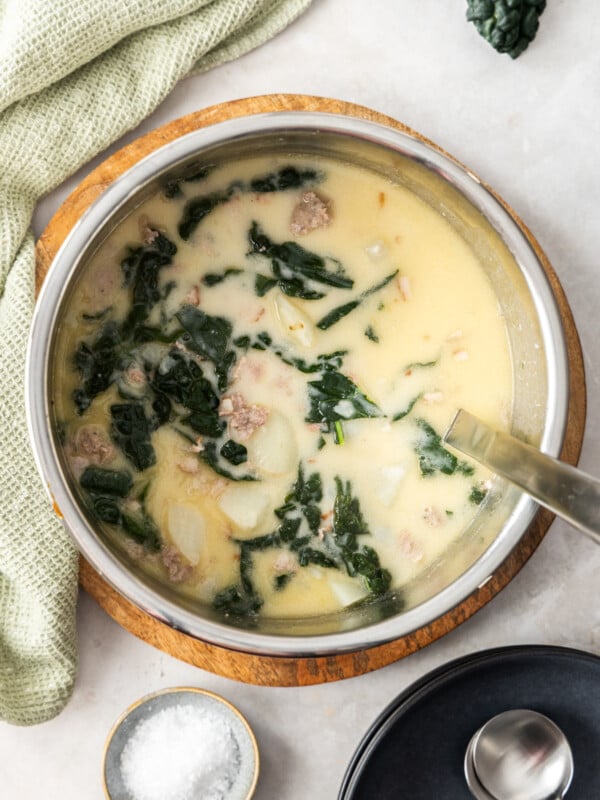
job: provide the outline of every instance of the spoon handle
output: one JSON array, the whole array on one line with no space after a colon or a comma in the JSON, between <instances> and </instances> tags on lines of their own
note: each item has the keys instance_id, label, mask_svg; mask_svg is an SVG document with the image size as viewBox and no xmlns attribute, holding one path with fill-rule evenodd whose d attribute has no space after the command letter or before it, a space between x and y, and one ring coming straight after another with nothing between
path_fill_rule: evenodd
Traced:
<instances>
[{"instance_id":1,"label":"spoon handle","mask_svg":"<svg viewBox=\"0 0 600 800\"><path fill-rule=\"evenodd\" d=\"M575 468L541 452L537 449L510 435L493 429L470 413L460 409L443 439L446 443L479 462L517 486L541 504L592 538L600 545L600 481Z\"/></svg>"}]
</instances>

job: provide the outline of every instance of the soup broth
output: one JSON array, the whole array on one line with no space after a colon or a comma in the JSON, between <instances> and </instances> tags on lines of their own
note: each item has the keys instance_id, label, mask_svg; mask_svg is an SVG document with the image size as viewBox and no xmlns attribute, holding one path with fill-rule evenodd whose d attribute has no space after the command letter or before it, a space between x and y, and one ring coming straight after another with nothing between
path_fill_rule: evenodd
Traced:
<instances>
[{"instance_id":1,"label":"soup broth","mask_svg":"<svg viewBox=\"0 0 600 800\"><path fill-rule=\"evenodd\" d=\"M401 592L450 550L485 505L491 476L445 448L440 437L462 405L499 429L509 427L512 389L510 352L502 313L480 262L448 221L410 191L369 170L323 158L276 155L206 168L185 180L174 181L131 213L96 250L72 292L57 339L54 409L65 458L87 514L149 570L178 585L180 591L227 614L302 617L333 612L369 597Z\"/></svg>"}]
</instances>

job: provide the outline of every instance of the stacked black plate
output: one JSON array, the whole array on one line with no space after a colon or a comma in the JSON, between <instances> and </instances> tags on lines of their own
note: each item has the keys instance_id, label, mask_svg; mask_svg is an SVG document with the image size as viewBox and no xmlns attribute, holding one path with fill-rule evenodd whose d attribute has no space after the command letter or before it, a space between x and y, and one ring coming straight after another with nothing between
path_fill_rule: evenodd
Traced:
<instances>
[{"instance_id":1,"label":"stacked black plate","mask_svg":"<svg viewBox=\"0 0 600 800\"><path fill-rule=\"evenodd\" d=\"M574 778L568 793L568 800L593 800L600 797L600 657L581 651L553 646L516 646L479 652L454 661L423 677L395 699L372 725L353 756L343 781L338 800L452 800L473 800L464 778L463 766L465 750L473 733L492 716L511 708L529 708L544 714L556 722L567 736L574 755Z\"/></svg>"}]
</instances>

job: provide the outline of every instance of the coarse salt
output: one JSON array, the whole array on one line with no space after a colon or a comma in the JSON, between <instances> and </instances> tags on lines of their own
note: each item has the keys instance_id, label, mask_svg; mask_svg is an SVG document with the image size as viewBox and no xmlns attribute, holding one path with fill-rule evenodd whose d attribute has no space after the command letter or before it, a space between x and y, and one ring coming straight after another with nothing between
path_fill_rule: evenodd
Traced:
<instances>
[{"instance_id":1,"label":"coarse salt","mask_svg":"<svg viewBox=\"0 0 600 800\"><path fill-rule=\"evenodd\" d=\"M225 800L240 770L241 762L240 749L230 725L221 715L210 709L200 710L196 706L179 704L161 710L138 724L126 744L121 755L121 772L125 786L134 800Z\"/></svg>"}]
</instances>

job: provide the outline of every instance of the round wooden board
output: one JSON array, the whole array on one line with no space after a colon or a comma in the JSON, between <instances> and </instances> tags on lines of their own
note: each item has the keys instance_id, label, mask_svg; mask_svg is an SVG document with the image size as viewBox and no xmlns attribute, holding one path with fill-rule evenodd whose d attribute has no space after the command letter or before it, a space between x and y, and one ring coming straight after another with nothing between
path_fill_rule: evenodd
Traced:
<instances>
[{"instance_id":1,"label":"round wooden board","mask_svg":"<svg viewBox=\"0 0 600 800\"><path fill-rule=\"evenodd\" d=\"M383 667L420 649L457 627L493 598L516 574L531 556L547 531L554 517L545 510L540 510L525 535L489 581L460 604L430 624L398 640L358 652L313 658L305 657L266 657L225 649L194 638L175 630L136 607L116 591L81 558L80 584L112 618L130 632L161 650L189 663L232 679L262 685L287 686L309 685L352 677ZM174 139L199 128L239 116L276 111L303 110L339 113L374 121L406 132L438 150L436 145L397 121L369 109L342 101L302 95L270 95L243 99L211 107L176 120L136 140L110 157L88 175L61 206L38 241L36 251L36 286L38 290L57 251L74 224L88 207L114 179L151 152ZM580 343L570 308L557 276L542 249L529 230L502 199L495 195L520 226L543 265L559 307L566 334L570 372L568 424L561 459L575 466L579 458L585 422L586 400L584 368Z\"/></svg>"}]
</instances>

